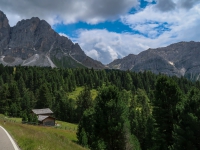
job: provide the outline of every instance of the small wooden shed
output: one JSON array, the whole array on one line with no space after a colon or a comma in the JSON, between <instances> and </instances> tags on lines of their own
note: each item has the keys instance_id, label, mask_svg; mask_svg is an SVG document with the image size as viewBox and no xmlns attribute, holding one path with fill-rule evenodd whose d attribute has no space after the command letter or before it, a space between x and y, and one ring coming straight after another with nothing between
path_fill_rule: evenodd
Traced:
<instances>
[{"instance_id":1,"label":"small wooden shed","mask_svg":"<svg viewBox=\"0 0 200 150\"><path fill-rule=\"evenodd\" d=\"M39 114L38 119L40 125L49 126L55 126L55 118L51 116L48 116L40 115Z\"/></svg>"},{"instance_id":2,"label":"small wooden shed","mask_svg":"<svg viewBox=\"0 0 200 150\"><path fill-rule=\"evenodd\" d=\"M39 125L50 126L55 126L55 118L51 115L53 115L53 110L52 112L49 108L45 108L43 109L32 109L32 113L36 115L37 115L38 119Z\"/></svg>"}]
</instances>

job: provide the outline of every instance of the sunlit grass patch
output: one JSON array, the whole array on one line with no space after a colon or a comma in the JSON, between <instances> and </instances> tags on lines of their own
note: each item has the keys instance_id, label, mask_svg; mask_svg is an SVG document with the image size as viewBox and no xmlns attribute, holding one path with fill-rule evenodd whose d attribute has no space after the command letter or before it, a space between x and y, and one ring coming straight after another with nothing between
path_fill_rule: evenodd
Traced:
<instances>
[{"instance_id":1,"label":"sunlit grass patch","mask_svg":"<svg viewBox=\"0 0 200 150\"><path fill-rule=\"evenodd\" d=\"M69 92L69 96L68 94L69 98L74 99L72 100L76 100L76 99L80 93L80 92L84 90L84 87L78 87L75 89L76 90L70 93ZM91 91L91 95L93 100L95 99L98 93L96 89L92 89Z\"/></svg>"},{"instance_id":2,"label":"sunlit grass patch","mask_svg":"<svg viewBox=\"0 0 200 150\"><path fill-rule=\"evenodd\" d=\"M81 150L85 149L77 144L76 145L77 140L76 135L76 130L71 130L67 128L63 129L64 128L61 129L53 127L49 127L37 126L23 124L15 122L11 122L8 119L4 125L4 119L0 117L0 125L1 125L12 135L19 146L22 150L65 150L63 149L72 150ZM60 121L56 121L63 126L67 126L73 128L77 128L77 125L72 124ZM3 117L3 115L0 115L1 116Z\"/></svg>"}]
</instances>

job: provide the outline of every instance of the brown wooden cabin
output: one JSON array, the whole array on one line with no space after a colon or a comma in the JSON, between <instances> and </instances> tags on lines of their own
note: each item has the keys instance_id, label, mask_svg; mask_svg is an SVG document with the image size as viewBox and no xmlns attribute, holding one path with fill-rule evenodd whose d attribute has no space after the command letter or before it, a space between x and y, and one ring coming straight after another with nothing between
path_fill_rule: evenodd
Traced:
<instances>
[{"instance_id":1,"label":"brown wooden cabin","mask_svg":"<svg viewBox=\"0 0 200 150\"><path fill-rule=\"evenodd\" d=\"M32 113L36 115L37 115L38 119L38 121L39 125L50 126L55 126L55 118L51 115L53 115L53 113L49 108L45 108L43 109L32 109Z\"/></svg>"}]
</instances>

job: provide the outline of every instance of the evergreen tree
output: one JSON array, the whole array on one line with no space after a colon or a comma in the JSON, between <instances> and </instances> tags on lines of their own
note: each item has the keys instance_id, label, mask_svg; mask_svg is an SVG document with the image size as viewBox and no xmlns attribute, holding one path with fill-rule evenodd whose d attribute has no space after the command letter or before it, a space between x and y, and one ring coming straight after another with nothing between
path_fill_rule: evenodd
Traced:
<instances>
[{"instance_id":1,"label":"evergreen tree","mask_svg":"<svg viewBox=\"0 0 200 150\"><path fill-rule=\"evenodd\" d=\"M37 104L37 108L52 108L52 96L46 83L45 83L41 85L39 89L39 94Z\"/></svg>"},{"instance_id":2,"label":"evergreen tree","mask_svg":"<svg viewBox=\"0 0 200 150\"><path fill-rule=\"evenodd\" d=\"M192 88L189 92L184 106L184 108L182 104L181 108L183 108L182 115L181 113L180 121L176 127L174 132L174 136L175 142L172 147L171 149L175 150L178 149L187 149L198 150L200 149L200 145L199 141L200 137L200 129L199 131L200 123L200 90L196 88Z\"/></svg>"},{"instance_id":3,"label":"evergreen tree","mask_svg":"<svg viewBox=\"0 0 200 150\"><path fill-rule=\"evenodd\" d=\"M24 111L30 112L33 107L31 105L30 95L28 90L24 89L24 95L23 93L24 97L23 95L21 102L21 107L23 111L26 110Z\"/></svg>"},{"instance_id":4,"label":"evergreen tree","mask_svg":"<svg viewBox=\"0 0 200 150\"><path fill-rule=\"evenodd\" d=\"M132 80L131 76L129 72L127 72L125 73L124 84L124 88L127 90L131 90L132 88Z\"/></svg>"},{"instance_id":5,"label":"evergreen tree","mask_svg":"<svg viewBox=\"0 0 200 150\"><path fill-rule=\"evenodd\" d=\"M157 81L156 85L155 96L153 114L155 119L156 135L156 148L154 149L158 149L167 150L172 146L174 142L173 137L174 127L178 122L179 113L178 106L180 102L181 104L182 96L180 90L177 84L171 79L165 76L161 76Z\"/></svg>"},{"instance_id":6,"label":"evergreen tree","mask_svg":"<svg viewBox=\"0 0 200 150\"><path fill-rule=\"evenodd\" d=\"M7 84L3 84L3 85L0 89L0 113L4 114L8 114L9 109L11 101L10 97L10 93L8 84L6 83Z\"/></svg>"},{"instance_id":7,"label":"evergreen tree","mask_svg":"<svg viewBox=\"0 0 200 150\"><path fill-rule=\"evenodd\" d=\"M77 120L78 122L81 118L85 110L86 110L93 106L93 102L90 90L89 88L85 86L83 91L81 91L77 98L76 103L77 107L76 112L77 116Z\"/></svg>"},{"instance_id":8,"label":"evergreen tree","mask_svg":"<svg viewBox=\"0 0 200 150\"><path fill-rule=\"evenodd\" d=\"M76 107L75 102L73 99L70 99L66 97L65 98L64 97L60 103L59 102L60 111L62 111L62 113L60 113L60 116L61 120L74 123L74 122L77 123L76 113L75 108Z\"/></svg>"},{"instance_id":9,"label":"evergreen tree","mask_svg":"<svg viewBox=\"0 0 200 150\"><path fill-rule=\"evenodd\" d=\"M0 87L2 87L4 83L4 82L1 76L0 77Z\"/></svg>"},{"instance_id":10,"label":"evergreen tree","mask_svg":"<svg viewBox=\"0 0 200 150\"><path fill-rule=\"evenodd\" d=\"M119 89L113 86L108 86L110 87L104 87L100 90L98 95L96 99L95 111L94 118L95 122L94 127L94 137L95 145L91 145L95 147L101 146L105 147L105 149L111 150L118 149L116 150L120 149L122 150L127 148L125 147L130 147L131 150L136 145L131 145L131 141L130 128L128 120L128 114L126 105L127 105L126 101L122 96L121 92L119 92Z\"/></svg>"},{"instance_id":11,"label":"evergreen tree","mask_svg":"<svg viewBox=\"0 0 200 150\"><path fill-rule=\"evenodd\" d=\"M80 121L78 127L77 133L77 137L79 144L85 147L87 147L93 145L94 139L95 138L94 135L94 110L93 108L89 108L91 109L88 109L84 112L83 116Z\"/></svg>"},{"instance_id":12,"label":"evergreen tree","mask_svg":"<svg viewBox=\"0 0 200 150\"><path fill-rule=\"evenodd\" d=\"M27 112L25 111L24 111L21 116L22 116L22 122L28 122Z\"/></svg>"},{"instance_id":13,"label":"evergreen tree","mask_svg":"<svg viewBox=\"0 0 200 150\"><path fill-rule=\"evenodd\" d=\"M129 109L129 118L131 125L131 133L135 135L138 139L141 145L141 148L144 150L150 148L152 145L152 134L153 130L148 130L148 128L149 128L153 129L152 114L151 116L150 105L150 101L147 96L146 92L144 90L138 89L136 93L131 101Z\"/></svg>"}]
</instances>

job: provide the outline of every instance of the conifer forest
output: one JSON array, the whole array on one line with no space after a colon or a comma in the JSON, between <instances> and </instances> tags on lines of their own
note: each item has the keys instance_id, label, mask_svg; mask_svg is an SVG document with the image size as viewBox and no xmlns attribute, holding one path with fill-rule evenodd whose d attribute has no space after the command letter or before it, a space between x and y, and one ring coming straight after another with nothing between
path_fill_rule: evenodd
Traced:
<instances>
[{"instance_id":1,"label":"conifer forest","mask_svg":"<svg viewBox=\"0 0 200 150\"><path fill-rule=\"evenodd\" d=\"M78 128L77 133L78 143L84 147L94 150L184 150L200 150L200 81L191 81L183 77L179 78L175 76L170 77L162 74L157 75L147 71L138 73L129 71L111 70L99 70L84 68L68 69L44 67L24 67L20 66L14 67L4 66L0 64L0 114L4 114L8 116L16 117L20 117L25 121L33 121L34 119L29 116L31 109L50 108L54 113L55 119L78 124ZM84 87L75 100L69 97L69 93L75 91L77 87ZM91 93L92 88L97 91L97 95L93 100Z\"/></svg>"}]
</instances>

